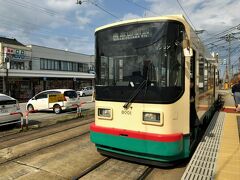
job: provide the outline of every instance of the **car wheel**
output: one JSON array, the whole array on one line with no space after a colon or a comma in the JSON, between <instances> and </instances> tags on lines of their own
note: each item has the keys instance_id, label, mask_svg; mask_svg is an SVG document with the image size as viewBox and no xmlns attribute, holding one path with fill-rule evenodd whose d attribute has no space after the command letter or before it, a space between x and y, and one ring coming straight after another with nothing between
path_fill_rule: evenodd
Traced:
<instances>
[{"instance_id":1,"label":"car wheel","mask_svg":"<svg viewBox=\"0 0 240 180\"><path fill-rule=\"evenodd\" d=\"M28 111L33 111L34 109L33 105L29 104L27 108Z\"/></svg>"},{"instance_id":2,"label":"car wheel","mask_svg":"<svg viewBox=\"0 0 240 180\"><path fill-rule=\"evenodd\" d=\"M82 96L84 97L85 95L83 92Z\"/></svg>"},{"instance_id":3,"label":"car wheel","mask_svg":"<svg viewBox=\"0 0 240 180\"><path fill-rule=\"evenodd\" d=\"M54 105L53 109L54 113L59 114L61 113L61 109L62 110L60 105Z\"/></svg>"}]
</instances>

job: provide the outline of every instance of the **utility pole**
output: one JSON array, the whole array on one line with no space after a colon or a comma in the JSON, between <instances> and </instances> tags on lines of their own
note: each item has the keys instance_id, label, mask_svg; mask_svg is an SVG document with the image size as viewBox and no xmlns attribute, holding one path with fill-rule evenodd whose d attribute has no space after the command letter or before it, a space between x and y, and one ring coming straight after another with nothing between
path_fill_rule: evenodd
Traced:
<instances>
[{"instance_id":1,"label":"utility pole","mask_svg":"<svg viewBox=\"0 0 240 180\"><path fill-rule=\"evenodd\" d=\"M233 38L234 40L234 36L232 33L228 34L219 38L224 39L228 42L228 62L226 64L226 75L225 73L226 77L225 79L226 83L228 83L230 86L231 80L233 77L233 70L231 64L231 42Z\"/></svg>"},{"instance_id":2,"label":"utility pole","mask_svg":"<svg viewBox=\"0 0 240 180\"><path fill-rule=\"evenodd\" d=\"M239 61L238 64L238 75L240 72L240 56L238 60Z\"/></svg>"},{"instance_id":3,"label":"utility pole","mask_svg":"<svg viewBox=\"0 0 240 180\"><path fill-rule=\"evenodd\" d=\"M228 72L229 76L230 81L232 77L231 66L231 46L232 34L229 34L225 36L225 39L228 43L228 71L229 73Z\"/></svg>"}]
</instances>

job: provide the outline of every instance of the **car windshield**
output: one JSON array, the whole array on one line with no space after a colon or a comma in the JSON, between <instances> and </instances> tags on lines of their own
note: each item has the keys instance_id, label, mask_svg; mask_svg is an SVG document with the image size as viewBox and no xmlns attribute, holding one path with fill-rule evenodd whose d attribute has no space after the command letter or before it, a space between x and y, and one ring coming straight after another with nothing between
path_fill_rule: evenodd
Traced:
<instances>
[{"instance_id":1,"label":"car windshield","mask_svg":"<svg viewBox=\"0 0 240 180\"><path fill-rule=\"evenodd\" d=\"M0 105L7 105L12 104L16 104L16 100L10 97L6 96L0 96Z\"/></svg>"},{"instance_id":2,"label":"car windshield","mask_svg":"<svg viewBox=\"0 0 240 180\"><path fill-rule=\"evenodd\" d=\"M65 91L64 94L64 96L66 96L70 98L77 98L77 94L76 91Z\"/></svg>"},{"instance_id":3,"label":"car windshield","mask_svg":"<svg viewBox=\"0 0 240 180\"><path fill-rule=\"evenodd\" d=\"M182 95L184 90L184 60L182 44L183 38L185 34L184 26L181 23L173 21L168 22L148 23L136 24L110 28L96 32L96 41L97 45L96 54L96 99L101 100L107 100L126 101L134 91L144 80L148 81L147 85L148 89L146 93L142 92L137 95L134 101L145 102L172 102Z\"/></svg>"}]
</instances>

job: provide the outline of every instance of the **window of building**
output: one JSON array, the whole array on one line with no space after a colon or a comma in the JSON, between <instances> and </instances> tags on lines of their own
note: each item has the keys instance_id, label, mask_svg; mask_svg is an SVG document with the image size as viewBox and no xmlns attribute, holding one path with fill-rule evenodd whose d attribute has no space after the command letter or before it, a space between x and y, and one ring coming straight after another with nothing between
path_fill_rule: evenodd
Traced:
<instances>
[{"instance_id":1,"label":"window of building","mask_svg":"<svg viewBox=\"0 0 240 180\"><path fill-rule=\"evenodd\" d=\"M87 63L80 63L72 62L57 60L50 59L40 58L40 69L43 70L48 70L65 71L82 72L87 72L89 71L89 67Z\"/></svg>"},{"instance_id":2,"label":"window of building","mask_svg":"<svg viewBox=\"0 0 240 180\"><path fill-rule=\"evenodd\" d=\"M61 70L66 71L68 71L68 62L64 61L62 61L61 64Z\"/></svg>"},{"instance_id":3,"label":"window of building","mask_svg":"<svg viewBox=\"0 0 240 180\"><path fill-rule=\"evenodd\" d=\"M55 66L55 70L59 71L60 69L60 62L56 60L54 62Z\"/></svg>"},{"instance_id":4,"label":"window of building","mask_svg":"<svg viewBox=\"0 0 240 180\"><path fill-rule=\"evenodd\" d=\"M73 71L76 72L78 71L77 64L78 63L73 62Z\"/></svg>"},{"instance_id":5,"label":"window of building","mask_svg":"<svg viewBox=\"0 0 240 180\"><path fill-rule=\"evenodd\" d=\"M83 64L82 63L78 63L78 72L83 72Z\"/></svg>"},{"instance_id":6,"label":"window of building","mask_svg":"<svg viewBox=\"0 0 240 180\"><path fill-rule=\"evenodd\" d=\"M68 71L73 71L73 63L72 62L68 62Z\"/></svg>"}]
</instances>

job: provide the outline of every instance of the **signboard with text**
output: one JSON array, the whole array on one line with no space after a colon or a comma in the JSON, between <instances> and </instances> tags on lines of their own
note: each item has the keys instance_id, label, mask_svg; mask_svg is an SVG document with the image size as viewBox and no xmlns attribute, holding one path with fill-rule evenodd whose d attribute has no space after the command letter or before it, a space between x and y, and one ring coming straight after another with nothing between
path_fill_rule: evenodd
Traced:
<instances>
[{"instance_id":1,"label":"signboard with text","mask_svg":"<svg viewBox=\"0 0 240 180\"><path fill-rule=\"evenodd\" d=\"M48 101L49 103L60 102L64 101L64 95L62 94L49 94L48 97Z\"/></svg>"}]
</instances>

